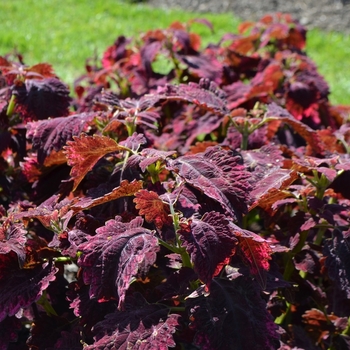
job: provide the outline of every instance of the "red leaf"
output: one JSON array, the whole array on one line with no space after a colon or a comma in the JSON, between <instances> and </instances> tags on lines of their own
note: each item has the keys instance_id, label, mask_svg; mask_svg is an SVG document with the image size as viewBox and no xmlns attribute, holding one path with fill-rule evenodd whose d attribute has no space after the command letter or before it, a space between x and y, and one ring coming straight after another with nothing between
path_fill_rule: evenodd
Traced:
<instances>
[{"instance_id":1,"label":"red leaf","mask_svg":"<svg viewBox=\"0 0 350 350\"><path fill-rule=\"evenodd\" d=\"M266 211L270 211L275 202L278 200L284 199L291 194L282 191L290 186L298 177L298 172L293 170L281 169L277 168L272 172L256 183L255 189L251 193L252 198L253 196L254 201L249 208L249 211L258 206L259 206Z\"/></svg>"},{"instance_id":2,"label":"red leaf","mask_svg":"<svg viewBox=\"0 0 350 350\"><path fill-rule=\"evenodd\" d=\"M144 215L146 221L150 223L154 222L157 228L161 229L165 223L167 225L172 225L172 220L170 216L169 217L170 211L169 206L160 199L157 193L150 191L145 190L141 190L135 194L136 199L132 200L136 203L136 209L138 209L140 215Z\"/></svg>"},{"instance_id":3,"label":"red leaf","mask_svg":"<svg viewBox=\"0 0 350 350\"><path fill-rule=\"evenodd\" d=\"M76 211L81 210L85 210L93 207L119 198L133 195L141 189L142 189L143 183L140 179L139 181L133 180L130 184L128 180L123 180L119 186L115 188L110 192L104 194L100 196L96 196L90 197L89 196L79 199L79 201L72 206L72 209Z\"/></svg>"},{"instance_id":4,"label":"red leaf","mask_svg":"<svg viewBox=\"0 0 350 350\"><path fill-rule=\"evenodd\" d=\"M109 153L124 149L124 147L120 146L112 139L108 137L95 135L93 136L88 136L83 134L79 137L74 137L74 141L69 141L64 148L67 157L68 163L72 167L70 175L74 181L73 190L74 191L87 173L92 169L99 159Z\"/></svg>"},{"instance_id":5,"label":"red leaf","mask_svg":"<svg viewBox=\"0 0 350 350\"><path fill-rule=\"evenodd\" d=\"M246 230L244 230L233 224L230 224L236 226L235 234L239 242L239 246L244 258L249 264L251 273L259 278L259 282L264 289L265 283L265 279L262 272L269 270L269 261L271 258L272 250L267 241L261 237L254 233Z\"/></svg>"},{"instance_id":6,"label":"red leaf","mask_svg":"<svg viewBox=\"0 0 350 350\"><path fill-rule=\"evenodd\" d=\"M42 77L47 78L52 78L56 77L53 69L52 65L47 63L38 63L40 64L36 64L30 67L25 69L28 72L34 72L40 74Z\"/></svg>"}]
</instances>

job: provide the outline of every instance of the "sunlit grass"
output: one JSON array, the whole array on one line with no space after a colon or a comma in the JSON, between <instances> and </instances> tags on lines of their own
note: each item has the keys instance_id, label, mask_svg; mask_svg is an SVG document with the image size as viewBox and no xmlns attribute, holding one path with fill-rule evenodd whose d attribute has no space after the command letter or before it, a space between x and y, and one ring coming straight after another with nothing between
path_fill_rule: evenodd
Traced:
<instances>
[{"instance_id":1,"label":"sunlit grass","mask_svg":"<svg viewBox=\"0 0 350 350\"><path fill-rule=\"evenodd\" d=\"M78 0L13 0L9 1L0 1L0 56L16 48L24 57L25 63L30 65L42 62L49 62L63 81L70 83L84 71L85 60L95 55L99 58L106 47L112 44L118 35L135 36L149 29L164 28L175 21L186 22L191 19L199 17L208 19L213 23L215 31L213 34L205 25L193 24L193 29L203 37L203 44L218 41L224 33L237 31L239 20L231 14L227 13L218 15L188 13L183 11L155 9L143 4L134 5L114 0L96 0L92 1ZM331 100L335 103L350 103L350 71L347 67L350 48L350 38L340 34L327 34L312 30L309 34L307 49L308 53L316 62L320 71L329 83L332 91Z\"/></svg>"}]
</instances>

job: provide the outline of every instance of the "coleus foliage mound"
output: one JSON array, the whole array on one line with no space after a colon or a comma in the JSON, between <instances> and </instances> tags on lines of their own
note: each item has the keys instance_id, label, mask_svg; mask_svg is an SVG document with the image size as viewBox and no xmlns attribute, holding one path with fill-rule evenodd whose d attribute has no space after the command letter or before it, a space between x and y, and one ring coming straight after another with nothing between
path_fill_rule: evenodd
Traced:
<instances>
[{"instance_id":1,"label":"coleus foliage mound","mask_svg":"<svg viewBox=\"0 0 350 350\"><path fill-rule=\"evenodd\" d=\"M0 169L0 221L0 349L262 349L346 349L350 347L350 211L349 106L331 106L328 100L329 87L304 51L306 30L287 15L264 16L258 23L242 23L237 34L227 34L217 43L202 49L199 36L190 31L190 26L175 23L167 29L147 32L138 39L120 37L104 53L101 65L87 65L87 73L75 82L76 97L70 98L68 89L55 75L49 63L26 67L20 55L0 57ZM210 27L208 20L196 20Z\"/></svg>"}]
</instances>

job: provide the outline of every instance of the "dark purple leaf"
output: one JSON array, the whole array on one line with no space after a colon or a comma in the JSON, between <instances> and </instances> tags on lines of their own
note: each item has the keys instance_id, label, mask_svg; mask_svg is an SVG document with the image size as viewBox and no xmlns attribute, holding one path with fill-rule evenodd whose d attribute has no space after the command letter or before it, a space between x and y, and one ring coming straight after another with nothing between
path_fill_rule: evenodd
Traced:
<instances>
[{"instance_id":1,"label":"dark purple leaf","mask_svg":"<svg viewBox=\"0 0 350 350\"><path fill-rule=\"evenodd\" d=\"M43 292L48 286L51 281L55 280L55 273L59 270L54 267L52 263L44 263L43 265L32 269L10 270L4 275L2 274L0 281L0 290L2 290L0 297L0 320L3 320L7 316L13 316L22 308L29 306L40 298Z\"/></svg>"},{"instance_id":2,"label":"dark purple leaf","mask_svg":"<svg viewBox=\"0 0 350 350\"><path fill-rule=\"evenodd\" d=\"M226 94L213 82L211 82L207 79L201 79L199 84L194 83L175 85L166 85L165 87L159 88L159 95L168 100L176 100L185 101L196 104L201 107L205 110L209 111L223 115L227 114L226 101L225 102Z\"/></svg>"},{"instance_id":3,"label":"dark purple leaf","mask_svg":"<svg viewBox=\"0 0 350 350\"><path fill-rule=\"evenodd\" d=\"M79 329L74 330L71 334L70 328L75 324L65 317L62 317L54 315L49 315L43 312L37 314L37 316L31 326L30 332L30 336L27 341L27 346L31 349L40 349L51 350L56 349L56 345L63 345L64 342L72 345L72 350L78 350L76 347L78 338L75 338L79 335L75 332L80 330ZM65 331L66 336L62 336L62 331ZM66 348L62 347L60 349L69 350ZM73 332L76 334L74 337Z\"/></svg>"},{"instance_id":4,"label":"dark purple leaf","mask_svg":"<svg viewBox=\"0 0 350 350\"><path fill-rule=\"evenodd\" d=\"M267 118L281 121L287 124L293 128L295 132L302 136L311 148L316 155L323 154L324 152L324 148L322 144L319 136L316 131L311 129L310 127L303 123L297 120L286 110L279 106L275 103L272 103L267 106L267 111L266 116Z\"/></svg>"},{"instance_id":5,"label":"dark purple leaf","mask_svg":"<svg viewBox=\"0 0 350 350\"><path fill-rule=\"evenodd\" d=\"M152 148L144 148L140 153L140 160L139 165L143 173L144 171L145 173L146 168L150 165L158 161L159 160L164 160L172 156L177 153L174 151L162 151Z\"/></svg>"},{"instance_id":6,"label":"dark purple leaf","mask_svg":"<svg viewBox=\"0 0 350 350\"><path fill-rule=\"evenodd\" d=\"M79 350L83 349L83 346L81 336L80 336L78 331L72 332L62 331L61 333L61 337L57 340L53 348L48 348L47 350L61 349L62 350Z\"/></svg>"},{"instance_id":7,"label":"dark purple leaf","mask_svg":"<svg viewBox=\"0 0 350 350\"><path fill-rule=\"evenodd\" d=\"M209 112L203 115L200 115L195 118L195 114L192 115L192 119L190 124L187 120L183 120L184 124L184 129L182 132L182 134L190 135L186 138L185 146L186 149L196 140L198 136L205 134L209 134L216 130L221 125L222 121L222 117Z\"/></svg>"},{"instance_id":8,"label":"dark purple leaf","mask_svg":"<svg viewBox=\"0 0 350 350\"><path fill-rule=\"evenodd\" d=\"M223 215L215 212L211 212L206 214L199 220L195 219L189 220L189 224L182 224L179 233L186 249L189 254L194 265L194 269L197 273L201 281L202 281L209 287L213 277L219 274L223 266L228 264L231 256L235 253L235 249L238 242L232 229L229 224L229 220Z\"/></svg>"},{"instance_id":9,"label":"dark purple leaf","mask_svg":"<svg viewBox=\"0 0 350 350\"><path fill-rule=\"evenodd\" d=\"M221 81L222 70L223 70L221 63L213 57L207 57L203 55L176 55L177 58L184 64L188 66L188 69L191 74L199 77L209 79L209 80L219 84Z\"/></svg>"},{"instance_id":10,"label":"dark purple leaf","mask_svg":"<svg viewBox=\"0 0 350 350\"><path fill-rule=\"evenodd\" d=\"M324 254L326 257L325 265L327 269L329 277L336 283L337 287L346 292L348 298L350 298L350 238L343 237L342 233L337 230L334 230L333 237L331 240L326 241L324 248Z\"/></svg>"},{"instance_id":11,"label":"dark purple leaf","mask_svg":"<svg viewBox=\"0 0 350 350\"><path fill-rule=\"evenodd\" d=\"M157 349L164 350L175 347L175 343L173 339L173 333L175 333L178 323L179 315L175 314L169 314L169 310L166 306L159 304L148 304L139 293L126 299L126 311L117 311L113 314L107 315L105 320L100 322L94 327L95 337L95 342L93 345L86 347L86 350L112 350L116 349L123 350L133 349L146 350L153 350Z\"/></svg>"},{"instance_id":12,"label":"dark purple leaf","mask_svg":"<svg viewBox=\"0 0 350 350\"><path fill-rule=\"evenodd\" d=\"M116 121L122 122L123 124L127 124L132 122L137 125L143 124L153 129L156 129L155 122L160 118L159 114L153 110L153 107L161 100L161 96L154 94L146 94L137 100L128 98L124 100L120 100L113 92L107 92L102 95L101 102L111 107L116 110L113 117L110 121L110 123L114 123ZM107 124L106 128L107 130L109 126Z\"/></svg>"},{"instance_id":13,"label":"dark purple leaf","mask_svg":"<svg viewBox=\"0 0 350 350\"><path fill-rule=\"evenodd\" d=\"M144 276L156 259L156 253L159 251L158 240L151 231L142 227L143 220L139 217L133 220L129 223L123 223L120 217L116 217L115 220L111 220L107 221L104 227L101 227L96 230L96 235L92 237L88 237L88 241L79 246L79 250L83 253L78 262L82 268L83 278L85 283L90 285L90 298L96 298L100 301L107 301L113 298L118 298L119 302L119 308L123 303L125 294L133 280L139 276Z\"/></svg>"},{"instance_id":14,"label":"dark purple leaf","mask_svg":"<svg viewBox=\"0 0 350 350\"><path fill-rule=\"evenodd\" d=\"M227 107L230 111L240 106L248 100L248 95L251 89L250 85L245 84L241 81L237 81L239 82L235 82L230 85L226 85L223 89L227 95Z\"/></svg>"},{"instance_id":15,"label":"dark purple leaf","mask_svg":"<svg viewBox=\"0 0 350 350\"><path fill-rule=\"evenodd\" d=\"M184 295L188 294L189 287L191 282L199 279L197 275L192 268L186 267L181 267L182 263L181 256L176 254L168 254L166 257L170 259L168 266L176 270L168 276L165 282L157 286L157 290L161 292L163 297L161 299L166 300L178 299L180 295Z\"/></svg>"},{"instance_id":16,"label":"dark purple leaf","mask_svg":"<svg viewBox=\"0 0 350 350\"><path fill-rule=\"evenodd\" d=\"M29 79L25 80L25 84L14 86L13 93L16 97L17 110L23 114L23 118L27 120L40 120L50 118L54 118L66 116L69 112L68 109L71 99L69 96L69 89L59 80L55 78L46 78L41 80L35 79Z\"/></svg>"},{"instance_id":17,"label":"dark purple leaf","mask_svg":"<svg viewBox=\"0 0 350 350\"><path fill-rule=\"evenodd\" d=\"M219 279L214 279L210 287L210 295L187 299L187 307L190 313L192 321L191 328L196 332L194 343L203 350L210 350L214 349L227 350L233 349L248 350L266 350L277 349L279 346L279 336L277 333L278 326L274 323L272 318L266 309L266 302L261 298L258 286L249 279L243 277L239 277L231 281Z\"/></svg>"},{"instance_id":18,"label":"dark purple leaf","mask_svg":"<svg viewBox=\"0 0 350 350\"><path fill-rule=\"evenodd\" d=\"M319 257L317 257L316 253L311 250L305 249L303 249L303 250L297 253L294 258L294 264L297 270L313 274L316 274L320 269Z\"/></svg>"},{"instance_id":19,"label":"dark purple leaf","mask_svg":"<svg viewBox=\"0 0 350 350\"><path fill-rule=\"evenodd\" d=\"M18 333L21 329L22 328L22 324L21 320L14 316L10 317L6 317L3 321L0 322L0 350L8 350L10 345L9 343L12 342L16 342L18 337Z\"/></svg>"},{"instance_id":20,"label":"dark purple leaf","mask_svg":"<svg viewBox=\"0 0 350 350\"><path fill-rule=\"evenodd\" d=\"M217 146L213 147L209 147L206 152L193 155L183 156L169 162L169 168L177 173L190 185L201 191L207 196L219 202L226 211L232 215L234 219L240 218L241 214L247 212L247 204L249 201L249 193L252 187L249 183L250 175L241 164L241 157L232 151L227 151Z\"/></svg>"},{"instance_id":21,"label":"dark purple leaf","mask_svg":"<svg viewBox=\"0 0 350 350\"><path fill-rule=\"evenodd\" d=\"M350 349L350 336L349 336L345 334L341 334L335 337L334 336L333 345L334 345L336 349L342 350L346 350Z\"/></svg>"},{"instance_id":22,"label":"dark purple leaf","mask_svg":"<svg viewBox=\"0 0 350 350\"><path fill-rule=\"evenodd\" d=\"M0 254L7 254L12 251L15 252L18 258L19 265L22 269L26 256L25 250L26 236L25 236L27 232L24 228L23 224L17 223L12 223L5 221L0 228Z\"/></svg>"},{"instance_id":23,"label":"dark purple leaf","mask_svg":"<svg viewBox=\"0 0 350 350\"><path fill-rule=\"evenodd\" d=\"M85 113L52 119L45 120L37 122L29 123L27 127L28 129L27 137L33 142L33 149L38 151L38 162L42 164L47 156L54 150L57 151L61 150L68 141L73 140L73 136L77 136L86 131L96 116L96 113Z\"/></svg>"},{"instance_id":24,"label":"dark purple leaf","mask_svg":"<svg viewBox=\"0 0 350 350\"><path fill-rule=\"evenodd\" d=\"M184 215L184 217L189 218L195 213L199 211L201 207L195 194L187 186L183 185L184 186L177 187L174 191L166 193L159 197L165 202L172 205Z\"/></svg>"},{"instance_id":25,"label":"dark purple leaf","mask_svg":"<svg viewBox=\"0 0 350 350\"><path fill-rule=\"evenodd\" d=\"M79 318L80 324L84 326L86 334L92 335L91 331L94 325L99 322L103 320L106 315L112 312L116 309L116 305L114 300L107 302L101 303L96 300L98 299L91 299L89 295L89 287L85 285L76 291L68 291L67 296L70 301L70 308L73 309L74 315Z\"/></svg>"},{"instance_id":26,"label":"dark purple leaf","mask_svg":"<svg viewBox=\"0 0 350 350\"><path fill-rule=\"evenodd\" d=\"M128 148L132 150L133 151L138 151L140 147L141 146L146 144L147 142L146 138L145 138L144 134L139 134L135 133L131 136L129 136L126 140L119 142L120 145Z\"/></svg>"},{"instance_id":27,"label":"dark purple leaf","mask_svg":"<svg viewBox=\"0 0 350 350\"><path fill-rule=\"evenodd\" d=\"M64 255L69 256L75 258L78 251L78 246L87 240L85 233L80 230L73 229L68 232L64 230L62 233L54 235L53 239L48 245L48 247L54 248L60 251Z\"/></svg>"},{"instance_id":28,"label":"dark purple leaf","mask_svg":"<svg viewBox=\"0 0 350 350\"><path fill-rule=\"evenodd\" d=\"M243 157L244 161L248 168L252 173L254 178L254 182L259 180L265 177L267 173L273 172L276 167L279 168L283 166L284 158L280 149L276 145L270 144L260 148L256 150L242 151L241 153Z\"/></svg>"},{"instance_id":29,"label":"dark purple leaf","mask_svg":"<svg viewBox=\"0 0 350 350\"><path fill-rule=\"evenodd\" d=\"M350 199L350 186L348 186L350 179L350 170L346 170L343 172L335 178L335 180L331 183L329 187L333 189L336 193L340 193L344 198Z\"/></svg>"}]
</instances>

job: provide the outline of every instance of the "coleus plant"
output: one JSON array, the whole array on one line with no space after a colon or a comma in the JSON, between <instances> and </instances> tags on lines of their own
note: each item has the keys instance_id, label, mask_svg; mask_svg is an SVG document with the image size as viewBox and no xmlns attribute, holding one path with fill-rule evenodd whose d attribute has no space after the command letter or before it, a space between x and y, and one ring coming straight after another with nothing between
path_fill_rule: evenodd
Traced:
<instances>
[{"instance_id":1,"label":"coleus plant","mask_svg":"<svg viewBox=\"0 0 350 350\"><path fill-rule=\"evenodd\" d=\"M1 132L0 283L0 349L307 349L346 349L350 347L350 225L349 107L332 106L328 100L328 86L304 51L306 30L287 15L276 14L262 18L258 23L242 23L237 34L226 34L220 42L201 49L199 35L190 32L190 26L176 23L166 30L149 31L138 39L119 37L103 56L102 67L88 65L87 74L75 82L76 97L71 99L68 88L58 79L48 63L26 68L21 57L1 57L0 128ZM197 20L210 27L209 21Z\"/></svg>"}]
</instances>

